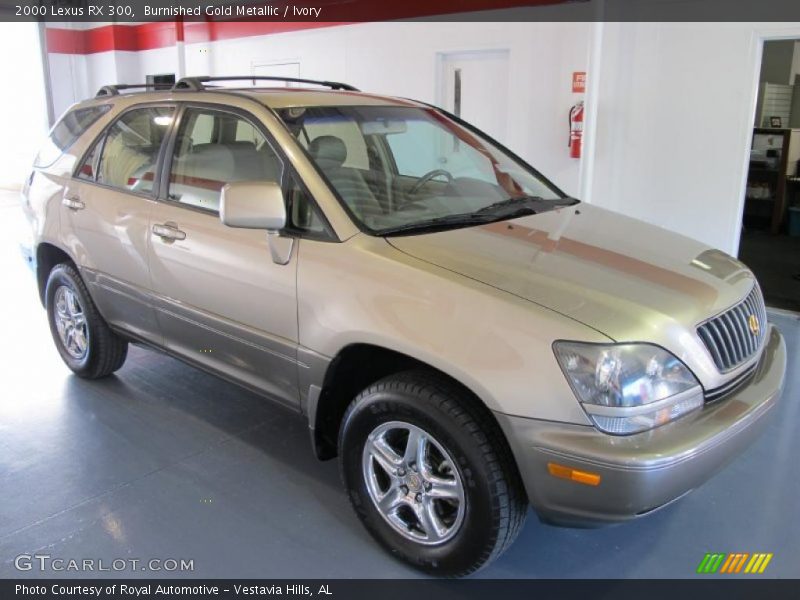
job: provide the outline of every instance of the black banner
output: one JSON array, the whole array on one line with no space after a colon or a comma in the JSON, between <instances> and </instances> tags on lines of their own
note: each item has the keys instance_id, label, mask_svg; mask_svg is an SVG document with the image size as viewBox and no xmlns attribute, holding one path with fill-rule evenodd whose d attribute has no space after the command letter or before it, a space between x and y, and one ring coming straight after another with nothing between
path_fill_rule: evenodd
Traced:
<instances>
[{"instance_id":1,"label":"black banner","mask_svg":"<svg viewBox=\"0 0 800 600\"><path fill-rule=\"evenodd\" d=\"M291 581L269 580L127 580L107 579L85 580L0 580L0 598L55 600L117 599L156 600L206 599L279 598L333 600L408 600L412 598L443 600L495 600L584 600L606 598L613 600L676 600L720 598L736 600L795 598L800 588L800 581L785 580L708 578L692 580L507 580L296 580Z\"/></svg>"},{"instance_id":2,"label":"black banner","mask_svg":"<svg viewBox=\"0 0 800 600\"><path fill-rule=\"evenodd\" d=\"M0 21L82 22L109 22L124 23L173 20L196 21L324 22L332 23L400 20L471 21L637 21L676 22L695 21L718 22L724 21L767 22L800 21L800 2L795 0L489 0L301 0L11 0L0 0Z\"/></svg>"}]
</instances>

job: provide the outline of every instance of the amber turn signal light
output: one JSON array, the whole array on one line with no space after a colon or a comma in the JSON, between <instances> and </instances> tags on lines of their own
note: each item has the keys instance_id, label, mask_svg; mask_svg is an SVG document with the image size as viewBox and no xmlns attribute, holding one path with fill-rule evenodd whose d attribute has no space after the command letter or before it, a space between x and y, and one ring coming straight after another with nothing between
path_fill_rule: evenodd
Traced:
<instances>
[{"instance_id":1,"label":"amber turn signal light","mask_svg":"<svg viewBox=\"0 0 800 600\"><path fill-rule=\"evenodd\" d=\"M570 480L587 485L596 486L600 484L601 476L597 474L578 470L552 462L547 465L549 474L558 478Z\"/></svg>"}]
</instances>

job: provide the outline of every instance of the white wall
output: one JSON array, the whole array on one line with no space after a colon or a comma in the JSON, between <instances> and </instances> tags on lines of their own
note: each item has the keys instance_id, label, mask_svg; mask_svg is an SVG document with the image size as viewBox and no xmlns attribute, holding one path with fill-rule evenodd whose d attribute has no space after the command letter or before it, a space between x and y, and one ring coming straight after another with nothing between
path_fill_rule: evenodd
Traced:
<instances>
[{"instance_id":1,"label":"white wall","mask_svg":"<svg viewBox=\"0 0 800 600\"><path fill-rule=\"evenodd\" d=\"M572 71L585 71L588 57L588 36L592 24L584 23L410 23L395 22L350 25L208 43L186 45L186 71L188 75L251 74L253 63L278 62L299 62L301 77L346 81L365 91L413 98L429 102L436 102L437 78L437 53L481 49L504 49L509 51L510 88L504 96L507 106L498 103L497 110L509 114L509 136L501 141L537 167L568 193L577 195L579 161L568 157L567 111L577 98L570 92ZM60 112L73 102L93 94L104 84L119 82L143 82L147 74L177 71L177 50L172 47L136 53L110 52L74 58L58 55L51 56L51 72L69 74L71 79L54 82L56 112ZM74 75L83 68L83 75Z\"/></svg>"},{"instance_id":2,"label":"white wall","mask_svg":"<svg viewBox=\"0 0 800 600\"><path fill-rule=\"evenodd\" d=\"M202 73L209 55L213 73L250 73L253 62L298 60L302 76L346 81L365 91L413 98L432 103L437 101L437 53L469 50L496 49L509 50L509 92L498 96L509 104L498 103L497 110L509 114L508 138L501 141L529 161L570 194L577 194L579 161L569 158L567 147L567 116L574 99L571 89L571 73L587 69L589 23L371 23L216 43L210 46L208 54L200 54L201 45L187 45L187 74Z\"/></svg>"},{"instance_id":3,"label":"white wall","mask_svg":"<svg viewBox=\"0 0 800 600\"><path fill-rule=\"evenodd\" d=\"M800 24L706 23L604 23L600 47L595 148L593 171L589 185L592 202L679 232L734 254L737 254L748 156L754 116L762 37L800 37Z\"/></svg>"}]
</instances>

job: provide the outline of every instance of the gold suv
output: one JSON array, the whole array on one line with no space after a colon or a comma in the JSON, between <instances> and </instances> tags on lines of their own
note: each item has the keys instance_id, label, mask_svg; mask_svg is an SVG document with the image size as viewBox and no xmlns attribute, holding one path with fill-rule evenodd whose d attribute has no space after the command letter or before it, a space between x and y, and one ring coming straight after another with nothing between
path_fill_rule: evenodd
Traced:
<instances>
[{"instance_id":1,"label":"gold suv","mask_svg":"<svg viewBox=\"0 0 800 600\"><path fill-rule=\"evenodd\" d=\"M466 575L501 554L522 527L529 503L547 521L581 525L632 519L660 508L701 484L755 438L782 389L786 360L783 338L769 322L754 274L737 260L690 239L570 198L512 152L452 114L419 102L361 93L344 83L291 80L305 87L219 87L239 78L184 78L169 92L119 93L128 86L105 86L95 98L72 107L54 127L24 189L24 208L32 229L24 252L36 275L58 352L79 377L104 378L124 365L128 342L145 343L287 406L308 420L314 450L321 459L339 457L343 481L356 513L373 536L394 555L437 575Z\"/></svg>"}]
</instances>

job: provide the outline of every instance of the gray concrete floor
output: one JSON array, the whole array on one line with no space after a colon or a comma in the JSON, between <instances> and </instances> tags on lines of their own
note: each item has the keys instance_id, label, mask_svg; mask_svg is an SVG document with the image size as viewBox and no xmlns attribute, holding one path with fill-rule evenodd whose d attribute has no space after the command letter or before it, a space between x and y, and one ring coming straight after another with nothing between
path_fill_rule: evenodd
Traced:
<instances>
[{"instance_id":1,"label":"gray concrete floor","mask_svg":"<svg viewBox=\"0 0 800 600\"><path fill-rule=\"evenodd\" d=\"M102 382L86 382L71 375L54 349L33 282L17 251L18 213L13 197L0 195L0 309L2 337L0 349L0 577L25 576L14 568L15 555L39 553L67 559L193 558L195 577L356 577L412 577L417 575L385 554L371 540L355 518L340 487L336 463L318 463L312 456L303 420L254 396L160 354L134 348L120 373ZM800 321L786 315L772 317L788 338L790 376L782 403L771 417L768 433L729 467L683 500L642 520L606 529L576 530L549 527L531 517L515 545L498 562L479 573L480 577L574 578L579 577L692 577L705 552L773 552L765 577L800 577L800 413L798 380ZM127 571L126 576L148 575Z\"/></svg>"}]
</instances>

